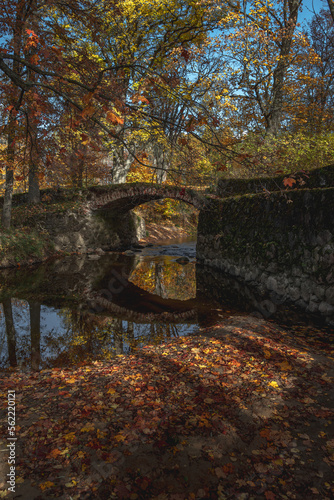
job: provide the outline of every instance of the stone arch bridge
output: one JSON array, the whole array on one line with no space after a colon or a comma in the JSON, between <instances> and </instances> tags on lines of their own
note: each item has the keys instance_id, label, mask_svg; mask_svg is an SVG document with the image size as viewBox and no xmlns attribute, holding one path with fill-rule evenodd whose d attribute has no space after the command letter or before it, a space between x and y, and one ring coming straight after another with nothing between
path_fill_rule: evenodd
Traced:
<instances>
[{"instance_id":1,"label":"stone arch bridge","mask_svg":"<svg viewBox=\"0 0 334 500\"><path fill-rule=\"evenodd\" d=\"M35 221L39 229L48 231L54 242L56 250L85 252L90 249L114 250L123 249L130 246L146 235L145 226L142 220L131 210L140 205L152 201L168 198L185 202L199 211L203 210L210 204L210 196L201 194L192 189L180 186L151 184L145 183L134 183L103 186L96 186L85 189L78 194L71 194L72 198L78 195L80 202L75 210L69 210L64 214L48 214L47 219ZM62 195L67 196L66 192Z\"/></svg>"},{"instance_id":2,"label":"stone arch bridge","mask_svg":"<svg viewBox=\"0 0 334 500\"><path fill-rule=\"evenodd\" d=\"M87 199L86 206L89 210L104 209L115 211L123 214L133 209L142 204L152 201L168 198L181 201L193 206L198 210L203 209L207 203L207 199L202 195L192 189L178 186L141 183L134 183L130 184L122 184L107 186L99 186L88 188L86 198Z\"/></svg>"}]
</instances>

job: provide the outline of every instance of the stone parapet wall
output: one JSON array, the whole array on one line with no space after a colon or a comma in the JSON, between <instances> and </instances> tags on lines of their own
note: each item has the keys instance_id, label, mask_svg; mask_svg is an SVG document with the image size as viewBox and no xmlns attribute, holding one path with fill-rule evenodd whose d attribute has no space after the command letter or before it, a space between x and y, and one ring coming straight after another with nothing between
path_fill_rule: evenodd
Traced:
<instances>
[{"instance_id":1,"label":"stone parapet wall","mask_svg":"<svg viewBox=\"0 0 334 500\"><path fill-rule=\"evenodd\" d=\"M221 197L225 197L250 193L262 193L265 191L274 192L280 190L285 190L284 179L290 176L288 174L284 174L273 177L261 177L250 179L229 179L223 178L218 181L217 190L217 195ZM296 182L292 187L292 189L301 188L300 180L302 182L304 187L308 189L334 187L334 165L330 165L325 167L308 172L309 173L304 172L293 174L295 178Z\"/></svg>"},{"instance_id":2,"label":"stone parapet wall","mask_svg":"<svg viewBox=\"0 0 334 500\"><path fill-rule=\"evenodd\" d=\"M275 293L280 301L292 302L306 311L320 313L330 321L334 320L334 188L291 191L290 193L252 194L212 201L210 210L201 211L199 218L197 249L197 258L199 262L223 271L253 285Z\"/></svg>"}]
</instances>

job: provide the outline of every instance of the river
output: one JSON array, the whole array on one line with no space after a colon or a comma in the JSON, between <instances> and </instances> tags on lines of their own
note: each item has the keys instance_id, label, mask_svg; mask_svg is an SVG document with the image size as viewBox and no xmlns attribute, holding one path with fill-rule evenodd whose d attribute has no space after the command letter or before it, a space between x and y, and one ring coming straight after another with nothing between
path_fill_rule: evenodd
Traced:
<instances>
[{"instance_id":1,"label":"river","mask_svg":"<svg viewBox=\"0 0 334 500\"><path fill-rule=\"evenodd\" d=\"M252 314L269 320L290 322L311 321L316 320L285 306L276 297L260 295L235 279L196 265L196 242L191 238L182 238L139 249L135 248L129 252L71 256L54 259L42 264L23 269L8 269L0 271L0 370L15 366L28 370L77 365L132 352L149 343L159 343L170 338L197 334L201 328L220 324L233 315Z\"/></svg>"}]
</instances>

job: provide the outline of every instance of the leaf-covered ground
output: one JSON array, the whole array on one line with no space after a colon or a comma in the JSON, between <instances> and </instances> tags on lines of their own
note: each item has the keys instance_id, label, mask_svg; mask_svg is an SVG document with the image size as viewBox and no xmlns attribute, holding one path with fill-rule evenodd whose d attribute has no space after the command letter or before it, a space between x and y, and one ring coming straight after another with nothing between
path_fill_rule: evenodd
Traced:
<instances>
[{"instance_id":1,"label":"leaf-covered ground","mask_svg":"<svg viewBox=\"0 0 334 500\"><path fill-rule=\"evenodd\" d=\"M174 339L160 346L148 346L129 356L119 356L112 361L69 369L57 369L33 373L12 372L3 376L0 384L3 422L6 418L7 389L16 389L17 456L17 487L14 498L28 499L157 499L161 500L202 499L331 499L334 495L333 467L334 463L334 397L333 388L334 364L333 351L326 335L307 327L285 330L263 320L247 317L233 317L222 325L203 331L201 336ZM3 450L6 442L7 430L2 425ZM5 477L7 464L2 455L1 467ZM6 496L6 484L2 483L2 497Z\"/></svg>"}]
</instances>

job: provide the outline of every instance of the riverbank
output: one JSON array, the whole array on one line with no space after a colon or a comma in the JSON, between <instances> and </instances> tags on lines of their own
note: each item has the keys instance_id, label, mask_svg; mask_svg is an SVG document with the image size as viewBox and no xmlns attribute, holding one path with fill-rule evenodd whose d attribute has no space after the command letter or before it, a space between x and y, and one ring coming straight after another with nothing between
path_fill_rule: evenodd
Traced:
<instances>
[{"instance_id":1,"label":"riverbank","mask_svg":"<svg viewBox=\"0 0 334 500\"><path fill-rule=\"evenodd\" d=\"M68 252L56 251L54 245L47 234L40 233L35 230L29 230L27 227L11 229L0 233L0 269L33 265L43 262L51 258L72 254ZM187 234L184 228L175 226L170 224L163 225L155 223L147 223L146 228L147 236L139 240L140 244L154 243L176 239L181 237ZM92 250L88 249L85 253L94 253ZM80 252L73 252L74 255ZM97 253L102 252L98 249Z\"/></svg>"},{"instance_id":2,"label":"riverbank","mask_svg":"<svg viewBox=\"0 0 334 500\"><path fill-rule=\"evenodd\" d=\"M298 327L288 330L250 316L236 316L228 319L222 324L201 331L199 335L173 339L158 346L148 346L129 355L121 355L108 362L97 362L72 369L46 370L38 373L8 372L1 378L0 387L5 395L8 389L15 391L17 420L16 437L16 499L21 495L28 500L58 498L62 499L115 498L174 500L219 499L260 499L273 500L282 498L330 500L334 492L332 469L334 462L334 398L332 387L334 372L333 349L324 333L308 327ZM3 459L0 465L3 479L7 473L7 461ZM1 433L4 450L7 431L3 426ZM5 418L7 409L4 402L1 412ZM6 497L7 485L3 482L1 486Z\"/></svg>"},{"instance_id":3,"label":"riverbank","mask_svg":"<svg viewBox=\"0 0 334 500\"><path fill-rule=\"evenodd\" d=\"M64 252L55 250L54 246L47 235L27 228L16 228L0 233L0 268L22 267L40 263L54 257L65 255ZM146 228L147 236L139 241L140 244L154 243L176 239L185 235L184 228L173 226L175 225L162 225L154 223L147 223ZM67 251L66 255L70 255Z\"/></svg>"},{"instance_id":4,"label":"riverbank","mask_svg":"<svg viewBox=\"0 0 334 500\"><path fill-rule=\"evenodd\" d=\"M0 232L0 268L18 267L35 264L46 260L59 252L55 252L54 246L47 235L32 229L25 227L18 227Z\"/></svg>"}]
</instances>

